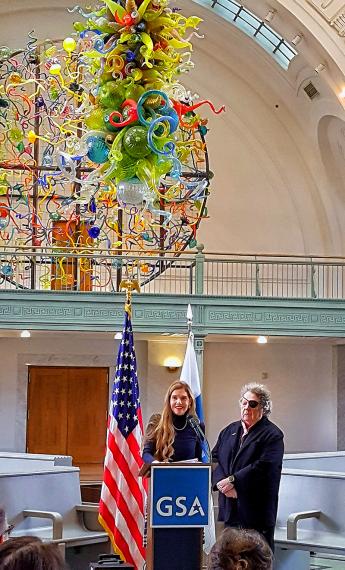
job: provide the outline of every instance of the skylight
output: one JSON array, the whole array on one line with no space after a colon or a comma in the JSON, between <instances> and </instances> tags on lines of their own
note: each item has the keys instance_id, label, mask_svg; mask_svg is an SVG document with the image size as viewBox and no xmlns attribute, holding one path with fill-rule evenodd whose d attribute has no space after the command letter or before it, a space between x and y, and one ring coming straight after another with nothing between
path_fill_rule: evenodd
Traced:
<instances>
[{"instance_id":1,"label":"skylight","mask_svg":"<svg viewBox=\"0 0 345 570\"><path fill-rule=\"evenodd\" d=\"M253 39L274 58L281 67L287 70L291 61L298 53L286 40L275 31L264 21L259 18L246 8L234 0L194 0L198 3L208 7L214 9L216 13L232 23Z\"/></svg>"}]
</instances>

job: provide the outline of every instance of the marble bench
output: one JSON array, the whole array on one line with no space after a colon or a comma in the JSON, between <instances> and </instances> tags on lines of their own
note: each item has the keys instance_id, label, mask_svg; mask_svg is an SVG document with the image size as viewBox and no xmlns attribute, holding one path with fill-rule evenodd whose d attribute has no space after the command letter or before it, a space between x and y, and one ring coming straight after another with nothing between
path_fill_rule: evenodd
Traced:
<instances>
[{"instance_id":1,"label":"marble bench","mask_svg":"<svg viewBox=\"0 0 345 570\"><path fill-rule=\"evenodd\" d=\"M308 469L289 469L283 468L280 490L277 523L275 533L276 557L276 570L310 570L310 555L315 552L345 556L345 472L327 471Z\"/></svg>"}]
</instances>

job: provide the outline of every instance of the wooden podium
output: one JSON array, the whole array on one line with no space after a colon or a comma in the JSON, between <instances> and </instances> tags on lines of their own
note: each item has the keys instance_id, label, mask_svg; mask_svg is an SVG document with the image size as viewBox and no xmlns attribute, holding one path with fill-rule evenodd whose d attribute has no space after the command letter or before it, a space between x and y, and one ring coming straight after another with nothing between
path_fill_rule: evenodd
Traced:
<instances>
[{"instance_id":1,"label":"wooden podium","mask_svg":"<svg viewBox=\"0 0 345 570\"><path fill-rule=\"evenodd\" d=\"M202 563L203 528L208 524L211 468L209 464L184 462L182 463L155 463L151 465L151 474L148 499L147 558L147 570L201 570Z\"/></svg>"}]
</instances>

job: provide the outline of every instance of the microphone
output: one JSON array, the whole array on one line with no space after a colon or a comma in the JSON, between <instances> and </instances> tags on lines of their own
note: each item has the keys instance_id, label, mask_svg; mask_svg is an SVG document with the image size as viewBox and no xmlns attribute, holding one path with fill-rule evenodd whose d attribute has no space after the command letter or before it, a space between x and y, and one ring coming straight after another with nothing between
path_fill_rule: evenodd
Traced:
<instances>
[{"instance_id":1,"label":"microphone","mask_svg":"<svg viewBox=\"0 0 345 570\"><path fill-rule=\"evenodd\" d=\"M200 427L200 421L198 417L192 415L188 415L187 417L187 421L189 425L190 425L197 435L201 443L205 443L207 447L207 461L211 463L211 451L209 443L205 435L205 434Z\"/></svg>"}]
</instances>

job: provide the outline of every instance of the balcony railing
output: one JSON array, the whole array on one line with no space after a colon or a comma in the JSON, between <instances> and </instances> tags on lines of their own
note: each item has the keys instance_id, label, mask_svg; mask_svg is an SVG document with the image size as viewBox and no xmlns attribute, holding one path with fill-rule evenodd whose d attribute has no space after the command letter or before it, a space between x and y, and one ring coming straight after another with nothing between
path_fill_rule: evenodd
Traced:
<instances>
[{"instance_id":1,"label":"balcony railing","mask_svg":"<svg viewBox=\"0 0 345 570\"><path fill-rule=\"evenodd\" d=\"M28 290L37 291L60 291L98 293L115 293L121 290L121 281L129 278L138 279L143 294L194 295L259 298L302 299L320 299L341 300L345 299L345 259L313 257L203 253L203 247L199 246L198 251L180 254L168 253L145 255L106 250L82 251L59 248L3 248L0 252L0 291Z\"/></svg>"}]
</instances>

